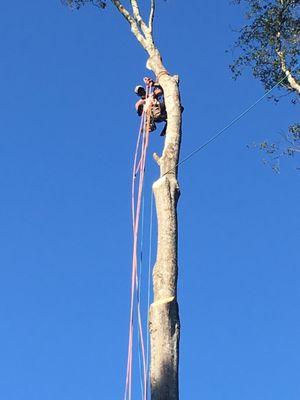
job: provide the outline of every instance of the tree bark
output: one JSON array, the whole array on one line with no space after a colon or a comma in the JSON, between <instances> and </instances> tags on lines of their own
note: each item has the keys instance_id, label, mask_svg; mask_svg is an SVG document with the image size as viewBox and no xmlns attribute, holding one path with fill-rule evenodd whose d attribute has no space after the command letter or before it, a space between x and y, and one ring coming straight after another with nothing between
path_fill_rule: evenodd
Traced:
<instances>
[{"instance_id":1,"label":"tree bark","mask_svg":"<svg viewBox=\"0 0 300 400\"><path fill-rule=\"evenodd\" d=\"M282 50L281 33L282 32L278 31L276 36L277 42L276 48L275 50L280 62L280 66L283 73L285 74L289 84L291 90L296 91L300 96L300 82L293 76L291 72L288 68L286 64L286 61L284 51ZM283 5L285 0L280 0L281 5Z\"/></svg>"},{"instance_id":2,"label":"tree bark","mask_svg":"<svg viewBox=\"0 0 300 400\"><path fill-rule=\"evenodd\" d=\"M300 96L300 83L295 79L291 73L291 72L287 67L285 61L284 55L282 51L277 51L277 55L278 55L280 61L281 69L286 76L290 86L291 90L293 90L297 92Z\"/></svg>"},{"instance_id":3,"label":"tree bark","mask_svg":"<svg viewBox=\"0 0 300 400\"><path fill-rule=\"evenodd\" d=\"M160 177L153 185L153 189L157 213L158 233L156 262L153 271L153 282L154 300L150 307L149 316L149 325L151 345L151 367L150 371L151 393L151 400L179 400L178 377L180 328L179 311L177 300L177 288L178 266L177 250L178 244L177 205L180 192L177 180L177 165L179 157L181 137L181 110L179 86L179 80L177 76L170 76L166 71L161 61L159 53L156 49L149 58L148 65L158 78L164 92L168 123L163 152L161 157L155 157L160 167Z\"/></svg>"}]
</instances>

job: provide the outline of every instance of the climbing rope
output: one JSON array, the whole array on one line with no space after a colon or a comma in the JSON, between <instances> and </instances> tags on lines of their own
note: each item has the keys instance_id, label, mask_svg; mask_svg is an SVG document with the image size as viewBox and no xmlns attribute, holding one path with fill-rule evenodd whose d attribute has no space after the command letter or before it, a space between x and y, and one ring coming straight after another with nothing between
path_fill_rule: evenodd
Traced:
<instances>
[{"instance_id":1,"label":"climbing rope","mask_svg":"<svg viewBox=\"0 0 300 400\"><path fill-rule=\"evenodd\" d=\"M143 400L147 400L147 371L144 340L143 328L141 313L139 289L140 285L138 271L138 239L143 189L145 173L145 168L150 129L150 107L143 111L134 157L132 179L132 214L133 236L132 270L131 283L130 317L129 324L128 356L127 361L126 383L125 388L124 400L132 400L132 377L133 355L134 314L135 306L135 297L136 299L137 320L138 328L138 341L140 348L140 355L143 373ZM146 102L151 94L151 86L146 86ZM136 181L138 177L138 187L136 192Z\"/></svg>"},{"instance_id":2,"label":"climbing rope","mask_svg":"<svg viewBox=\"0 0 300 400\"><path fill-rule=\"evenodd\" d=\"M140 250L139 255L140 253L139 262L139 275L138 273L139 278L138 283L137 300L138 304L140 304L141 298L141 286L143 275L143 261L144 239L144 230L145 208L145 195L143 194L142 204L141 219L141 231L140 246ZM141 346L140 336L138 339L138 355L139 367L140 381L141 393L143 393L143 388L144 382L142 368L141 350L142 344ZM147 361L146 364L147 366Z\"/></svg>"}]
</instances>

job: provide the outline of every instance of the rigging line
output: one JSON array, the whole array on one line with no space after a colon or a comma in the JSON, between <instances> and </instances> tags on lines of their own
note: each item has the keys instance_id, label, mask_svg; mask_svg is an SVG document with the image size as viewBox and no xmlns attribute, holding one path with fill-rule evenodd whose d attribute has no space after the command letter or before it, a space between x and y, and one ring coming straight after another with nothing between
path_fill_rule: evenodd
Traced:
<instances>
[{"instance_id":1,"label":"rigging line","mask_svg":"<svg viewBox=\"0 0 300 400\"><path fill-rule=\"evenodd\" d=\"M135 287L132 289L137 291L138 277L137 271L138 263L138 237L139 225L141 209L141 204L143 189L145 171L145 167L147 150L149 142L149 119L146 114L144 121L143 139L143 143L141 152L141 156L139 172L139 181L137 197L135 213L134 230L133 253L133 272L135 283ZM147 379L146 370L146 365L145 352L143 330L141 315L139 304L137 304L138 332L140 339L142 358L143 363L144 381L144 399L146 400L146 383ZM131 400L132 382L132 356L133 334L133 330L132 328L130 340L131 345L130 364L130 370L129 377L130 381L129 388L129 397Z\"/></svg>"},{"instance_id":2,"label":"rigging line","mask_svg":"<svg viewBox=\"0 0 300 400\"><path fill-rule=\"evenodd\" d=\"M141 168L140 172L141 182L141 188L143 191L145 172L147 149L149 144L150 124L150 117L149 112L146 112L146 117L144 133L145 142L144 143L144 150L141 159ZM143 399L146 400L147 396L147 369L145 353L144 341L141 317L140 309L138 309L139 327L139 331L141 340L142 350L143 359L144 381L144 388Z\"/></svg>"},{"instance_id":3,"label":"rigging line","mask_svg":"<svg viewBox=\"0 0 300 400\"><path fill-rule=\"evenodd\" d=\"M143 252L144 230L144 225L145 203L145 197L143 192L142 201L142 206L141 229L140 252L140 257L139 268L138 279L136 280L137 294L137 300L138 314L140 314L140 310L141 288L142 277L143 259ZM138 138L135 156L133 170L133 178L132 182L133 186L133 195L132 197L134 202L134 181L139 167L137 167L137 151L139 147L141 128L144 124L144 113L142 116L139 136ZM139 366L140 384L142 396L143 396L143 379L141 353L142 349L141 339L139 334L138 337L138 358ZM135 217L134 212L134 207L132 207L133 211L133 229L134 227L134 221Z\"/></svg>"},{"instance_id":4,"label":"rigging line","mask_svg":"<svg viewBox=\"0 0 300 400\"><path fill-rule=\"evenodd\" d=\"M137 303L137 307L138 329L138 338L140 346L143 364L143 371L144 383L146 380L146 369L145 352L143 334L143 326L142 322L139 297L138 296L139 291L138 272L137 270L138 268L137 251L138 253L137 242L137 235L138 231L139 219L143 189L144 178L145 164L145 159L147 147L147 140L146 136L143 149L140 176L139 189L137 207L136 223L136 228L134 248L134 255L135 273L136 281ZM142 396L145 396L145 382L144 384L144 389L142 392ZM144 133L147 135L147 132Z\"/></svg>"},{"instance_id":5,"label":"rigging line","mask_svg":"<svg viewBox=\"0 0 300 400\"><path fill-rule=\"evenodd\" d=\"M144 183L146 162L147 150L149 142L150 124L149 126L150 120L149 115L146 114L146 117L144 133L145 140L143 153L141 159L140 184L141 188L141 192L140 196L142 196ZM147 374L146 360L145 353L144 339L142 321L141 319L140 304L138 304L138 313L139 331L143 361L144 383L144 388L143 399L146 400L146 396Z\"/></svg>"},{"instance_id":6,"label":"rigging line","mask_svg":"<svg viewBox=\"0 0 300 400\"><path fill-rule=\"evenodd\" d=\"M135 183L137 172L137 161L140 144L142 136L143 129L145 116L144 112L141 117L141 119L138 136L135 150L133 167L132 178L132 214L133 228L134 230L135 210L135 206L134 202L135 196Z\"/></svg>"},{"instance_id":7,"label":"rigging line","mask_svg":"<svg viewBox=\"0 0 300 400\"><path fill-rule=\"evenodd\" d=\"M173 171L180 165L184 163L191 158L200 151L206 147L220 136L227 130L237 122L241 119L268 95L288 77L284 76L283 78L278 81L275 85L266 92L251 105L242 112L229 123L209 139L190 153L184 158L175 165L175 167L170 169L161 176L164 176ZM296 70L298 67L294 69Z\"/></svg>"},{"instance_id":8,"label":"rigging line","mask_svg":"<svg viewBox=\"0 0 300 400\"><path fill-rule=\"evenodd\" d=\"M144 231L144 227L145 205L145 197L143 192L142 203L142 208L141 227L141 231L140 248L140 252L139 273L139 278L137 284L137 298L138 310L140 313L141 295L141 287L143 268L143 253ZM141 392L143 396L143 379L142 372L141 351L141 343L140 334L138 337L138 354L139 366L140 380Z\"/></svg>"},{"instance_id":9,"label":"rigging line","mask_svg":"<svg viewBox=\"0 0 300 400\"><path fill-rule=\"evenodd\" d=\"M132 386L132 371L133 349L133 330L134 326L133 322L134 306L134 293L137 289L136 284L138 280L137 271L137 241L140 212L140 205L144 174L145 160L145 153L147 149L148 141L146 125L146 114L144 111L143 117L141 121L134 159L132 183L132 207L133 229L133 251L132 266L131 289L130 312L129 332L128 349L127 365L126 380L124 398L126 400L128 395L129 400L131 400ZM141 339L141 343L143 359L144 378L144 382L146 382L146 370L144 346L142 327L139 309L138 310L138 318L139 332ZM138 172L139 172L139 186L138 191L137 202L135 205L135 179ZM142 141L141 156L138 169L136 165L139 146L141 136L143 140ZM149 96L150 89L146 86L146 97ZM141 135L143 131L144 135ZM146 393L145 389L144 393Z\"/></svg>"},{"instance_id":10,"label":"rigging line","mask_svg":"<svg viewBox=\"0 0 300 400\"><path fill-rule=\"evenodd\" d=\"M146 349L146 359L147 373L146 392L148 395L149 385L149 318L150 300L151 278L152 255L152 242L153 220L153 208L154 198L153 189L151 189L151 195L150 216L149 237L149 245L148 266L148 275L147 296L147 328Z\"/></svg>"},{"instance_id":11,"label":"rigging line","mask_svg":"<svg viewBox=\"0 0 300 400\"><path fill-rule=\"evenodd\" d=\"M131 400L131 392L132 370L132 353L133 331L133 322L134 302L135 280L135 276L134 265L132 266L131 289L130 311L129 328L128 350L127 365L126 379L124 399L126 400L128 395ZM135 191L136 167L138 154L144 125L145 116L143 113L141 121L135 152L133 168L132 181L132 209L133 231L133 235L135 228Z\"/></svg>"},{"instance_id":12,"label":"rigging line","mask_svg":"<svg viewBox=\"0 0 300 400\"><path fill-rule=\"evenodd\" d=\"M135 213L136 211L135 219L133 225L134 229L133 234L134 238L133 243L132 276L133 280L132 293L132 301L135 291L138 295L138 270L137 272L138 264L138 259L137 255L138 249L138 233L140 216L141 208L141 203L143 184L143 163L142 163L139 175L139 180L138 193ZM129 377L130 381L129 388L129 397L131 400L131 393L132 375L132 371L133 333L133 324L132 329L130 333L130 346L131 350L130 355L130 366ZM139 305L137 300L138 333L138 340L140 339L142 349L143 361L143 367L144 365L144 356L143 337L141 329L141 322ZM143 162L144 157L145 147L145 139L143 136L143 140L141 154L141 159ZM132 317L133 319L133 312Z\"/></svg>"}]
</instances>

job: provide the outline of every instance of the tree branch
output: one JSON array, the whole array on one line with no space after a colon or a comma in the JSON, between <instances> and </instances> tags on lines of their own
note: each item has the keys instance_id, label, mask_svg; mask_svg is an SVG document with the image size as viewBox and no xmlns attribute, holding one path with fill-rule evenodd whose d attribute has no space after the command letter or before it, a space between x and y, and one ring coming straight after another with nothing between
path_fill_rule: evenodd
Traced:
<instances>
[{"instance_id":1,"label":"tree branch","mask_svg":"<svg viewBox=\"0 0 300 400\"><path fill-rule=\"evenodd\" d=\"M287 67L284 52L282 49L281 34L281 30L279 30L276 35L277 43L275 50L280 62L280 66L282 71L286 76L289 83L291 89L295 91L300 95L300 82L299 82L295 79L291 73L291 72ZM281 12L280 23L281 21L281 27L283 23L283 12ZM283 6L285 1L286 0L280 0L281 5Z\"/></svg>"},{"instance_id":2,"label":"tree branch","mask_svg":"<svg viewBox=\"0 0 300 400\"><path fill-rule=\"evenodd\" d=\"M140 17L141 19L139 7L137 0L130 0L130 1L132 8L134 17L138 20Z\"/></svg>"},{"instance_id":3,"label":"tree branch","mask_svg":"<svg viewBox=\"0 0 300 400\"><path fill-rule=\"evenodd\" d=\"M134 18L142 30L145 35L147 34L149 30L147 26L143 20L140 14L140 11L139 6L137 0L130 0L131 6L132 6L133 14Z\"/></svg>"},{"instance_id":4,"label":"tree branch","mask_svg":"<svg viewBox=\"0 0 300 400\"><path fill-rule=\"evenodd\" d=\"M153 51L154 45L152 33L152 28L146 24L140 14L140 8L139 10L138 0L130 0L132 7L134 19L137 23L145 38L147 43L147 50L149 54ZM153 23L154 12L153 5L154 0L151 0L151 3L150 20L151 18ZM152 18L151 14L153 14Z\"/></svg>"},{"instance_id":5,"label":"tree branch","mask_svg":"<svg viewBox=\"0 0 300 400\"><path fill-rule=\"evenodd\" d=\"M285 60L284 54L282 51L278 50L276 52L279 58L282 72L285 74L290 85L291 89L295 91L300 95L300 84L293 76L288 68L287 68Z\"/></svg>"},{"instance_id":6,"label":"tree branch","mask_svg":"<svg viewBox=\"0 0 300 400\"><path fill-rule=\"evenodd\" d=\"M137 21L135 19L129 12L122 4L119 0L111 0L114 5L127 21L130 24L132 33L133 33L139 42L140 42L144 49L146 49L147 45L146 40L144 36L141 32L138 25Z\"/></svg>"},{"instance_id":7,"label":"tree branch","mask_svg":"<svg viewBox=\"0 0 300 400\"><path fill-rule=\"evenodd\" d=\"M153 24L155 13L155 7L156 5L155 0L151 0L151 6L149 18L149 29L152 36L153 30Z\"/></svg>"}]
</instances>

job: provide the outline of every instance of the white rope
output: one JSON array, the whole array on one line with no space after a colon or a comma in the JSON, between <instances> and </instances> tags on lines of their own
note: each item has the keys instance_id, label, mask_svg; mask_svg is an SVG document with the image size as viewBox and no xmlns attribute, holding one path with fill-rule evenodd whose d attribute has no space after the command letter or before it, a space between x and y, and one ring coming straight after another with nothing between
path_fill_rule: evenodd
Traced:
<instances>
[{"instance_id":1,"label":"white rope","mask_svg":"<svg viewBox=\"0 0 300 400\"><path fill-rule=\"evenodd\" d=\"M140 250L140 254L139 273L138 290L137 294L138 298L138 302L137 303L139 308L140 308L141 298L141 287L143 268L143 254L144 232L144 218L145 202L145 198L143 193L142 203L141 224L141 229ZM140 376L141 396L142 400L143 398L143 390L144 392L143 383L143 374L142 370L141 353L141 339L139 334L138 337L138 350L139 372Z\"/></svg>"},{"instance_id":2,"label":"white rope","mask_svg":"<svg viewBox=\"0 0 300 400\"><path fill-rule=\"evenodd\" d=\"M149 364L149 312L150 304L151 282L151 278L152 256L152 244L153 222L153 208L154 198L153 189L151 192L150 220L149 233L149 245L148 266L148 275L147 296L147 308L148 312L147 319L147 328L146 349L146 355L147 377L147 388L146 386L147 393L147 397L148 399L149 387L149 375L150 371Z\"/></svg>"}]
</instances>

